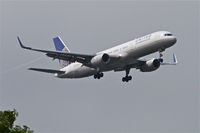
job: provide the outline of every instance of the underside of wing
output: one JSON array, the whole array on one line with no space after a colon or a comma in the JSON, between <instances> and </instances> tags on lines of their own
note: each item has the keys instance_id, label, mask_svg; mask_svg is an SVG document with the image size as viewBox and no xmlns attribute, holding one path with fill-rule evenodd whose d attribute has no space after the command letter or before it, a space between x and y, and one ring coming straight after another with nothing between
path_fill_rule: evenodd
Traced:
<instances>
[{"instance_id":1,"label":"underside of wing","mask_svg":"<svg viewBox=\"0 0 200 133\"><path fill-rule=\"evenodd\" d=\"M138 59L133 62L122 67L120 67L113 70L116 71L123 71L127 69L128 68L136 68L136 69L143 65L143 63L144 65L146 61L144 60L140 60Z\"/></svg>"},{"instance_id":2,"label":"underside of wing","mask_svg":"<svg viewBox=\"0 0 200 133\"><path fill-rule=\"evenodd\" d=\"M48 57L52 57L54 59L59 59L68 61L73 62L77 61L78 62L83 63L81 64L87 65L90 61L95 55L89 55L83 54L71 53L59 52L50 51L46 52L46 54Z\"/></svg>"},{"instance_id":3,"label":"underside of wing","mask_svg":"<svg viewBox=\"0 0 200 133\"><path fill-rule=\"evenodd\" d=\"M147 60L142 59L138 59L133 62L129 64L127 64L124 66L116 69L113 71L122 71L132 68L140 69L140 71L145 72L150 72L155 70L159 68L161 64L162 65L177 65L178 62L175 54L173 54L173 62L163 62L163 59L161 58L154 58Z\"/></svg>"},{"instance_id":4,"label":"underside of wing","mask_svg":"<svg viewBox=\"0 0 200 133\"><path fill-rule=\"evenodd\" d=\"M57 70L49 69L35 68L29 68L29 70L37 71L41 72L50 73L56 74L54 73L60 74L64 74L66 72L64 71Z\"/></svg>"}]
</instances>

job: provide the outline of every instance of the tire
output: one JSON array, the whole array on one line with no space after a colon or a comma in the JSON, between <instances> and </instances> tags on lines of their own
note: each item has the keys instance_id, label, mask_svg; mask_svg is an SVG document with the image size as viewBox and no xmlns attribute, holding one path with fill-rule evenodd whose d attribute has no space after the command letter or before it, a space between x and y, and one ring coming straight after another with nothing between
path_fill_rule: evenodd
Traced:
<instances>
[{"instance_id":1,"label":"tire","mask_svg":"<svg viewBox=\"0 0 200 133\"><path fill-rule=\"evenodd\" d=\"M105 75L102 73L101 72L100 77L103 77Z\"/></svg>"},{"instance_id":2,"label":"tire","mask_svg":"<svg viewBox=\"0 0 200 133\"><path fill-rule=\"evenodd\" d=\"M159 60L162 64L163 60L161 57Z\"/></svg>"}]
</instances>

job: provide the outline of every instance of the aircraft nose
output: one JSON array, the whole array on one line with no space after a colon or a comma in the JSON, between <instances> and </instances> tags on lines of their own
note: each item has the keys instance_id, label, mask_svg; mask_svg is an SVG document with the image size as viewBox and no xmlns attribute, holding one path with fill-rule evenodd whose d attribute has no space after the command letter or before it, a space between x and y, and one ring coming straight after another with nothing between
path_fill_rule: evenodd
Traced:
<instances>
[{"instance_id":1,"label":"aircraft nose","mask_svg":"<svg viewBox=\"0 0 200 133\"><path fill-rule=\"evenodd\" d=\"M166 37L165 41L166 39L166 45L169 46L176 45L174 44L178 41L177 40L175 36L168 36L170 37Z\"/></svg>"},{"instance_id":2,"label":"aircraft nose","mask_svg":"<svg viewBox=\"0 0 200 133\"><path fill-rule=\"evenodd\" d=\"M176 37L173 36L169 38L169 41L171 45L174 45L177 41Z\"/></svg>"},{"instance_id":3,"label":"aircraft nose","mask_svg":"<svg viewBox=\"0 0 200 133\"><path fill-rule=\"evenodd\" d=\"M177 42L177 38L175 37L173 37L172 42L175 44Z\"/></svg>"}]
</instances>

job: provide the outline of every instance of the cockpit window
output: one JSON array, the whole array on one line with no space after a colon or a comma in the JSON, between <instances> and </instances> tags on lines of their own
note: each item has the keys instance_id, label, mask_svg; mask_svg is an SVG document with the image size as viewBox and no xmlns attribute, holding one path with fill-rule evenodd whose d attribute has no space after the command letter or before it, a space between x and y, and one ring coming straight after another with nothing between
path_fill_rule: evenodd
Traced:
<instances>
[{"instance_id":1,"label":"cockpit window","mask_svg":"<svg viewBox=\"0 0 200 133\"><path fill-rule=\"evenodd\" d=\"M171 36L173 35L169 33L165 33L167 34L164 34L164 36Z\"/></svg>"}]
</instances>

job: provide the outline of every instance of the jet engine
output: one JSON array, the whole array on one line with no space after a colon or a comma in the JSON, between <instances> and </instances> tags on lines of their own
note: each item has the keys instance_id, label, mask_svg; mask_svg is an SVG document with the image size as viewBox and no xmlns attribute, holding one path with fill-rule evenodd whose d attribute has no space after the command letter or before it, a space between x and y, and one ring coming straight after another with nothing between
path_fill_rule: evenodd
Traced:
<instances>
[{"instance_id":1,"label":"jet engine","mask_svg":"<svg viewBox=\"0 0 200 133\"><path fill-rule=\"evenodd\" d=\"M106 65L111 63L120 57L116 55L110 55L106 53L104 53L102 54L97 55L91 59L91 64L97 67L105 66Z\"/></svg>"},{"instance_id":2,"label":"jet engine","mask_svg":"<svg viewBox=\"0 0 200 133\"><path fill-rule=\"evenodd\" d=\"M141 65L141 67L139 68L141 72L149 72L154 71L160 67L160 63L159 59L153 59L146 61L145 64Z\"/></svg>"},{"instance_id":3,"label":"jet engine","mask_svg":"<svg viewBox=\"0 0 200 133\"><path fill-rule=\"evenodd\" d=\"M110 61L110 56L108 54L104 53L105 54L101 54L97 55L91 59L91 61L92 65L96 66L108 64Z\"/></svg>"}]
</instances>

